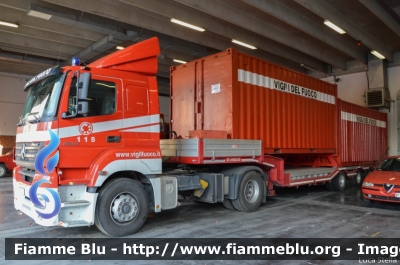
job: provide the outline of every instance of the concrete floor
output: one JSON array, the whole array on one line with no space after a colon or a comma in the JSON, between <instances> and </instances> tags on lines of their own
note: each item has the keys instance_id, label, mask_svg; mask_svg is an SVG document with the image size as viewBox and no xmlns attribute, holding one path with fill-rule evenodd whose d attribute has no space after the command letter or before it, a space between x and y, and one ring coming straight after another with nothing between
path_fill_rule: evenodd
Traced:
<instances>
[{"instance_id":1,"label":"concrete floor","mask_svg":"<svg viewBox=\"0 0 400 265\"><path fill-rule=\"evenodd\" d=\"M400 204L375 202L369 203L362 201L360 189L356 188L349 188L342 192L327 191L324 186L313 186L311 187L287 188L277 189L277 196L267 198L267 203L262 205L258 211L251 213L243 213L226 209L220 204L186 203L175 209L156 214L151 214L144 226L137 234L128 237L137 238L212 238L248 238L327 238L331 237L338 238L400 238L400 231L398 227L400 212ZM28 261L4 261L4 238L16 237L22 238L106 238L95 226L78 228L47 228L36 225L27 216L18 214L13 205L12 178L8 176L0 180L0 264L24 264ZM236 261L188 261L96 261L96 264L125 264L129 263L142 264L359 264L359 261ZM65 264L90 264L92 261L57 261L57 265ZM52 264L56 261L30 261L29 264Z\"/></svg>"}]
</instances>

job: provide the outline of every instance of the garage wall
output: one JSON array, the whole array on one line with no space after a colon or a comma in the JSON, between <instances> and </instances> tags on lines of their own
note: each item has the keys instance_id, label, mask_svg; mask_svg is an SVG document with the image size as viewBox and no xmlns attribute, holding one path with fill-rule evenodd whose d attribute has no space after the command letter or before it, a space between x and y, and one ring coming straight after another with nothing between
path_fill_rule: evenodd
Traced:
<instances>
[{"instance_id":1,"label":"garage wall","mask_svg":"<svg viewBox=\"0 0 400 265\"><path fill-rule=\"evenodd\" d=\"M338 97L348 102L356 104L362 106L366 106L365 99L363 96L365 92L368 88L368 84L365 71L361 73L359 73L344 75L338 77L340 80L336 83L338 87ZM321 79L331 83L334 83L333 77L326 78Z\"/></svg>"},{"instance_id":2,"label":"garage wall","mask_svg":"<svg viewBox=\"0 0 400 265\"><path fill-rule=\"evenodd\" d=\"M23 105L26 99L27 94L23 90L26 80L30 78L26 76L14 75L0 73L0 136L15 136L16 132L16 125L18 122L23 110Z\"/></svg>"},{"instance_id":3,"label":"garage wall","mask_svg":"<svg viewBox=\"0 0 400 265\"><path fill-rule=\"evenodd\" d=\"M169 123L170 119L170 103L170 98L168 97L160 96L159 99L160 108L160 112L164 114L164 118L165 122Z\"/></svg>"}]
</instances>

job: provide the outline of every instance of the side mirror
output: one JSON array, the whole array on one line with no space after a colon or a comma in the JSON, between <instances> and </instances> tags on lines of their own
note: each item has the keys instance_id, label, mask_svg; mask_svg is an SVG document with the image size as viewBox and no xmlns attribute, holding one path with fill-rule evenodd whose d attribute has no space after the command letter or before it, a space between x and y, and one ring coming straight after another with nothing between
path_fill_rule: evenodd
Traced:
<instances>
[{"instance_id":1,"label":"side mirror","mask_svg":"<svg viewBox=\"0 0 400 265\"><path fill-rule=\"evenodd\" d=\"M62 114L62 118L70 118L75 117L79 114L82 115L86 115L89 111L88 107L89 105L87 100L88 91L90 82L91 74L87 72L81 74L78 70L73 76L77 75L76 88L76 96L77 94L76 101L76 105L73 107L69 107L69 114L65 112Z\"/></svg>"}]
</instances>

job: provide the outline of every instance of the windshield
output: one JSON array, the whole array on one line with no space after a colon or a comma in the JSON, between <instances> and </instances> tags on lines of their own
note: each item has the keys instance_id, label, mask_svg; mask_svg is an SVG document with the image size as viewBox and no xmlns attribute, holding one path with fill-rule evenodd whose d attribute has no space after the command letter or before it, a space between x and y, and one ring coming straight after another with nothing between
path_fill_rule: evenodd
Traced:
<instances>
[{"instance_id":1,"label":"windshield","mask_svg":"<svg viewBox=\"0 0 400 265\"><path fill-rule=\"evenodd\" d=\"M400 171L400 158L390 158L383 161L378 168L378 170L385 171Z\"/></svg>"},{"instance_id":2,"label":"windshield","mask_svg":"<svg viewBox=\"0 0 400 265\"><path fill-rule=\"evenodd\" d=\"M42 80L31 87L27 99L22 117L23 121L35 122L39 122L42 117L54 117L57 110L59 96L62 88L62 78L63 74L59 74L50 76Z\"/></svg>"}]
</instances>

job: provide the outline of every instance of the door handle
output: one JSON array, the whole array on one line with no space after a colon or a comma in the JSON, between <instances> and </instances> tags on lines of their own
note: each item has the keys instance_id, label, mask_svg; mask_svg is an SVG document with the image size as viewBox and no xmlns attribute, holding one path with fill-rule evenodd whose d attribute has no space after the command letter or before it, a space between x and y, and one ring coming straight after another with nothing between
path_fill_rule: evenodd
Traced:
<instances>
[{"instance_id":1,"label":"door handle","mask_svg":"<svg viewBox=\"0 0 400 265\"><path fill-rule=\"evenodd\" d=\"M120 141L120 136L107 136L107 142L112 143L119 143Z\"/></svg>"}]
</instances>

